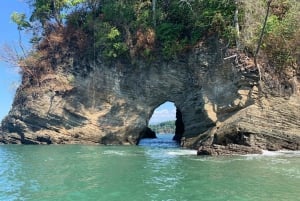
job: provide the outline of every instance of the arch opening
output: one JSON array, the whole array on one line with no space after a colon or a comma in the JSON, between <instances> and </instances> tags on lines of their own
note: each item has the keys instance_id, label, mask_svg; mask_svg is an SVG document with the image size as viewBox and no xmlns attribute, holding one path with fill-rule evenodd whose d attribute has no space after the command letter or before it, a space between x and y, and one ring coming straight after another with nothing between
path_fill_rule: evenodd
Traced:
<instances>
[{"instance_id":1,"label":"arch opening","mask_svg":"<svg viewBox=\"0 0 300 201\"><path fill-rule=\"evenodd\" d=\"M147 135L143 135L140 139L144 139L139 142L139 145L161 146L166 147L164 146L170 147L179 146L182 137L184 132L184 125L181 111L173 102L167 101L155 108L153 110L151 114L151 118L149 118L148 124L146 130Z\"/></svg>"}]
</instances>

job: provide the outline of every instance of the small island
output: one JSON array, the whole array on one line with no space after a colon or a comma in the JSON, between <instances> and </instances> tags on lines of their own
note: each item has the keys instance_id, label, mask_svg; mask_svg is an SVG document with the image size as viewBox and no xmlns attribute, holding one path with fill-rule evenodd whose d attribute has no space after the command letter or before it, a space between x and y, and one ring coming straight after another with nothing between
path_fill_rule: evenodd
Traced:
<instances>
[{"instance_id":1,"label":"small island","mask_svg":"<svg viewBox=\"0 0 300 201\"><path fill-rule=\"evenodd\" d=\"M260 0L240 1L235 0L229 1L202 0L196 1L140 1L136 0L98 1L71 0L67 1L48 1L36 0L31 3L32 12L30 17L20 13L12 13L12 20L17 24L19 32L32 31L32 50L24 50L25 56L18 57L17 63L22 74L22 82L16 93L11 110L1 123L0 136L0 144L91 144L114 145L135 145L149 133L149 119L157 107L167 101L173 102L176 106L176 134L174 138L187 148L197 149L199 155L216 155L262 153L262 150L300 150L300 70L299 66L300 48L300 2L291 0L285 1Z\"/></svg>"}]
</instances>

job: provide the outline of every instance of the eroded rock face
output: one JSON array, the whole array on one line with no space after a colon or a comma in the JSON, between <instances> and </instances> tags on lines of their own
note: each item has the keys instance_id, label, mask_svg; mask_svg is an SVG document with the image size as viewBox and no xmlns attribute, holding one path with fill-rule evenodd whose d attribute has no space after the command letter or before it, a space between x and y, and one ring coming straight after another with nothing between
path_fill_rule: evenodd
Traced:
<instances>
[{"instance_id":1,"label":"eroded rock face","mask_svg":"<svg viewBox=\"0 0 300 201\"><path fill-rule=\"evenodd\" d=\"M192 52L183 57L168 61L161 60L149 62L137 61L130 63L124 63L117 61L103 63L99 60L74 62L71 57L68 64L69 70L59 70L54 74L43 75L39 86L22 85L18 90L11 110L2 123L0 142L5 143L44 144L72 144L76 143L95 144L119 144L126 145L136 144L141 137L142 131L148 126L148 122L156 107L167 101L172 101L181 112L184 129L181 145L199 150L199 154L211 154L256 153L263 149L275 150L282 149L300 150L300 121L299 110L300 102L297 89L287 98L272 95L262 90L263 82L259 85L258 70L253 66L240 65L234 62L235 58L224 61L218 47L209 47L200 46ZM294 82L297 87L299 83L295 78Z\"/></svg>"}]
</instances>

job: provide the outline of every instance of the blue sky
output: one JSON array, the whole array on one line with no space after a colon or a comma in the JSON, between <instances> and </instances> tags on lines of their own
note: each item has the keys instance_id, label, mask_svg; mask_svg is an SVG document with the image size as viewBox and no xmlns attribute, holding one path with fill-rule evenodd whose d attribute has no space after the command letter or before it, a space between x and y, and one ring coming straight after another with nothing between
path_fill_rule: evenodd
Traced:
<instances>
[{"instance_id":1,"label":"blue sky","mask_svg":"<svg viewBox=\"0 0 300 201\"><path fill-rule=\"evenodd\" d=\"M165 102L165 103L161 105L157 108L155 110L149 122L149 124L156 124L164 121L175 120L176 118L176 108L174 104L175 103L169 102Z\"/></svg>"},{"instance_id":2,"label":"blue sky","mask_svg":"<svg viewBox=\"0 0 300 201\"><path fill-rule=\"evenodd\" d=\"M2 55L2 49L3 45L7 44L11 46L17 46L18 40L18 33L16 25L12 23L10 19L10 15L15 11L28 13L29 11L27 4L20 0L5 0L1 2L0 13L0 52ZM11 106L15 92L17 83L21 82L20 81L20 76L17 72L17 69L12 67L5 63L0 61L0 121L7 114Z\"/></svg>"},{"instance_id":3,"label":"blue sky","mask_svg":"<svg viewBox=\"0 0 300 201\"><path fill-rule=\"evenodd\" d=\"M29 14L30 10L28 6L24 0L5 0L1 2L0 13L0 47L6 44L11 46L18 47L18 39L19 37L17 27L11 20L10 17L13 12L25 13ZM11 107L17 86L21 79L18 73L18 69L11 66L5 63L0 61L0 121L7 115ZM175 120L176 109L173 103L167 102L163 104L155 110L150 122L152 124L170 120ZM24 32L22 36L24 44L28 44L28 37ZM0 54L2 54L2 49L0 48Z\"/></svg>"}]
</instances>

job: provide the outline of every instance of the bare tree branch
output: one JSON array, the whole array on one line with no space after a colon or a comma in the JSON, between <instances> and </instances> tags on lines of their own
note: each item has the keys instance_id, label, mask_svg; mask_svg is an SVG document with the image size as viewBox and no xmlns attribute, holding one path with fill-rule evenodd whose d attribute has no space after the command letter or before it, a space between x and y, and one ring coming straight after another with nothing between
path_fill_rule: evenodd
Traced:
<instances>
[{"instance_id":1,"label":"bare tree branch","mask_svg":"<svg viewBox=\"0 0 300 201\"><path fill-rule=\"evenodd\" d=\"M7 44L4 44L1 48L0 61L7 63L12 66L17 67L19 67L19 63L20 57L15 47L13 47Z\"/></svg>"}]
</instances>

